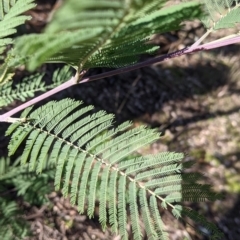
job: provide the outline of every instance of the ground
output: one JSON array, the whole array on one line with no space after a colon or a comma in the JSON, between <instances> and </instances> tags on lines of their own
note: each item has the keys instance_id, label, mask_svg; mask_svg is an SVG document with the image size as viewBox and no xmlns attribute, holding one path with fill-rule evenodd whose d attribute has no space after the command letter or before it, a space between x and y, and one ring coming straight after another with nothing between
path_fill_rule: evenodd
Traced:
<instances>
[{"instance_id":1,"label":"ground","mask_svg":"<svg viewBox=\"0 0 240 240\"><path fill-rule=\"evenodd\" d=\"M224 200L191 205L194 209L199 211L218 226L223 231L225 240L239 240L240 232L240 128L240 48L237 44L216 50L184 56L138 70L95 82L83 84L55 95L53 99L60 99L64 97L71 97L82 100L87 104L94 104L98 110L102 109L115 114L117 124L126 120L132 120L136 126L143 123L159 130L162 134L161 139L143 151L150 153L156 153L162 151L169 151L184 152L187 158L196 161L192 171L201 171L205 176L205 183L211 183L216 192L224 193ZM29 221L34 236L28 240L39 239L67 239L71 240L80 239L107 239L116 240L120 237L111 235L109 228L103 233L97 219L97 211L94 219L89 219L84 215L79 215L76 209L56 191L49 194L50 204L39 207L25 204L25 218ZM184 30L155 37L155 41L161 46L160 54L179 48L185 47L193 42L195 38L201 36L204 30L200 23L196 22L192 24L187 23ZM205 239L198 235L191 229L173 220L169 214L164 216L171 239ZM55 1L40 1L37 10L32 11L33 19L28 26L31 31L40 31L46 22L47 17L52 8ZM49 65L44 67L49 76L56 66ZM88 74L93 74L108 71L108 69L93 69ZM212 35L209 39L216 39L227 32L223 31ZM3 141L1 148L5 146Z\"/></svg>"}]
</instances>

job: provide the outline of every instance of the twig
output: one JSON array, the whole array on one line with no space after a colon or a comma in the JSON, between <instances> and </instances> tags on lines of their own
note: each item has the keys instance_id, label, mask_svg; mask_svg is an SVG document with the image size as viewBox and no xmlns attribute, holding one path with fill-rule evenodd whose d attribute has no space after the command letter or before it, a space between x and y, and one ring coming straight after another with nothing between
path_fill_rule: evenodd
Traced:
<instances>
[{"instance_id":1,"label":"twig","mask_svg":"<svg viewBox=\"0 0 240 240\"><path fill-rule=\"evenodd\" d=\"M205 34L200 37L202 38L199 38L193 45L192 44L190 48L194 48L193 49L200 45L200 44L212 31L212 29L211 29L209 30L205 33Z\"/></svg>"},{"instance_id":2,"label":"twig","mask_svg":"<svg viewBox=\"0 0 240 240\"><path fill-rule=\"evenodd\" d=\"M95 75L84 79L79 82L79 78L73 76L71 79L57 87L31 100L19 106L0 116L0 122L12 122L13 120L11 116L20 111L56 93L74 85L78 83L80 84L82 83L94 81L104 78L112 76L131 71L157 63L161 62L177 57L187 54L190 54L195 52L213 49L228 45L234 44L240 42L240 36L236 36L229 39L224 39L217 41L212 42L193 47L193 46L189 47L167 54L135 64L136 65L129 66L114 70L104 73ZM84 72L82 75L86 73Z\"/></svg>"},{"instance_id":3,"label":"twig","mask_svg":"<svg viewBox=\"0 0 240 240\"><path fill-rule=\"evenodd\" d=\"M53 95L58 92L59 92L76 84L76 79L77 78L73 77L71 79L57 87L35 98L17 107L2 115L0 115L0 122L13 122L13 119L11 118L10 117L16 113L38 102L44 99Z\"/></svg>"}]
</instances>

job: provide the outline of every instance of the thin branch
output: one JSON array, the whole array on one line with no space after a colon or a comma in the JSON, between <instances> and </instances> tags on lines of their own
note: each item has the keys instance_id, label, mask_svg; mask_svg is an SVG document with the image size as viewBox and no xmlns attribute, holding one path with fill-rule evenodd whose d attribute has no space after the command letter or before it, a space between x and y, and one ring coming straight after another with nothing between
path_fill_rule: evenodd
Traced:
<instances>
[{"instance_id":1,"label":"thin branch","mask_svg":"<svg viewBox=\"0 0 240 240\"><path fill-rule=\"evenodd\" d=\"M76 77L72 77L71 79L57 87L27 102L13 109L2 115L0 115L0 122L13 122L14 120L11 116L20 111L44 99L53 95L58 92L59 92L76 84L77 84Z\"/></svg>"},{"instance_id":2,"label":"thin branch","mask_svg":"<svg viewBox=\"0 0 240 240\"><path fill-rule=\"evenodd\" d=\"M161 62L177 57L187 54L196 53L194 52L209 50L229 45L233 44L238 43L240 42L240 36L238 35L239 36L234 35L234 37L225 39L225 38L219 41L215 41L197 46L196 47L190 46L192 47L187 47L183 49L167 54L138 63L134 65L125 67L111 71L104 73L91 76L80 81L80 83L83 83L93 81L104 78L127 72L141 68L160 62Z\"/></svg>"},{"instance_id":3,"label":"thin branch","mask_svg":"<svg viewBox=\"0 0 240 240\"><path fill-rule=\"evenodd\" d=\"M212 29L211 29L209 30L205 33L205 34L200 37L202 38L199 38L193 45L192 44L190 48L194 48L193 49L200 45L203 40L212 32Z\"/></svg>"},{"instance_id":4,"label":"thin branch","mask_svg":"<svg viewBox=\"0 0 240 240\"><path fill-rule=\"evenodd\" d=\"M212 42L193 47L193 46L189 47L167 54L138 63L134 65L121 68L104 73L95 75L84 79L79 82L79 78L76 76L71 78L71 79L57 87L31 100L19 106L0 116L0 122L10 122L14 121L13 118L9 118L16 113L42 100L53 95L54 94L74 85L98 80L104 78L112 76L131 71L157 63L161 62L177 57L187 54L190 54L195 52L208 50L217 48L228 45L234 44L240 42L240 36L235 36L228 39L224 39L217 41ZM85 72L81 73L84 74Z\"/></svg>"},{"instance_id":5,"label":"thin branch","mask_svg":"<svg viewBox=\"0 0 240 240\"><path fill-rule=\"evenodd\" d=\"M187 53L191 53L187 51L189 49L187 48L183 48L185 49L178 50L174 52L167 54L154 58L135 64L134 65L121 68L107 72L91 76L80 81L80 83L90 82L93 81L108 77L109 77L123 73L139 69L150 65L168 60L173 58L178 57Z\"/></svg>"},{"instance_id":6,"label":"thin branch","mask_svg":"<svg viewBox=\"0 0 240 240\"><path fill-rule=\"evenodd\" d=\"M42 100L55 94L56 93L74 85L92 81L95 81L104 78L116 75L138 69L143 67L148 66L154 63L165 61L171 58L172 58L183 55L187 49L187 48L180 50L155 58L139 63L134 65L121 68L104 73L91 76L80 81L78 77L77 76L73 77L69 80L57 87L31 100L17 107L2 115L0 115L0 122L11 122L15 121L14 118L10 118L11 116L20 111ZM85 71L82 73L85 74Z\"/></svg>"},{"instance_id":7,"label":"thin branch","mask_svg":"<svg viewBox=\"0 0 240 240\"><path fill-rule=\"evenodd\" d=\"M201 45L197 48L202 48L204 50L208 50L217 48L233 44L238 43L240 42L240 37L239 35L228 39L227 37L227 39L223 38L222 41L215 41Z\"/></svg>"}]
</instances>

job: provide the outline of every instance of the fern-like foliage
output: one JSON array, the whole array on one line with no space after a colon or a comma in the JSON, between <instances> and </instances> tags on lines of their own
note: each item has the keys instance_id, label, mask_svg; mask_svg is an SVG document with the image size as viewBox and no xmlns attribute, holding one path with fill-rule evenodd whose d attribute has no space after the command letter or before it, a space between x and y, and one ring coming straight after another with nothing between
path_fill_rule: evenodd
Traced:
<instances>
[{"instance_id":1,"label":"fern-like foliage","mask_svg":"<svg viewBox=\"0 0 240 240\"><path fill-rule=\"evenodd\" d=\"M30 16L22 15L23 13L37 5L33 3L35 1L33 0L0 0L0 60L4 60L4 62L0 67L0 82L1 84L8 81L9 80L11 80L14 73L10 68L11 63L10 62L12 58L12 54L11 53L6 57L4 57L3 53L6 48L6 46L13 43L12 36L12 35L16 33L16 27L22 25L25 21L30 19L31 17ZM0 105L1 107L1 102Z\"/></svg>"},{"instance_id":2,"label":"fern-like foliage","mask_svg":"<svg viewBox=\"0 0 240 240\"><path fill-rule=\"evenodd\" d=\"M0 0L0 47L3 47L7 45L12 43L12 38L8 37L16 33L16 29L15 28L31 18L30 16L25 16L20 14L22 14L36 5L33 0Z\"/></svg>"},{"instance_id":3,"label":"fern-like foliage","mask_svg":"<svg viewBox=\"0 0 240 240\"><path fill-rule=\"evenodd\" d=\"M139 55L145 53L154 53L157 47L147 43L152 34L167 32L179 28L180 23L185 20L189 20L200 16L201 12L200 5L194 2L180 4L166 8L162 8L166 0L150 0L146 1L142 0L90 0L86 1L70 0L64 2L62 8L57 11L52 21L48 26L43 34L32 34L19 38L15 45L16 55L21 55L20 59L25 59L26 66L33 71L36 67L45 62L64 62L73 66L80 71L86 69L96 67L120 67L135 63L138 59Z\"/></svg>"},{"instance_id":4,"label":"fern-like foliage","mask_svg":"<svg viewBox=\"0 0 240 240\"><path fill-rule=\"evenodd\" d=\"M22 83L18 84L14 87L12 81L4 82L4 83L0 85L0 108L4 106L6 106L10 104L15 100L19 100L24 101L29 97L33 97L35 92L39 91L43 91L46 90L44 82L42 82L42 79L43 75L41 74L37 74L29 77L25 77L21 82Z\"/></svg>"},{"instance_id":5,"label":"fern-like foliage","mask_svg":"<svg viewBox=\"0 0 240 240\"><path fill-rule=\"evenodd\" d=\"M216 30L224 28L231 28L235 27L237 23L240 23L240 5L239 1L235 0L203 0L205 1L200 1L204 3L207 15L202 19L203 22L206 27L206 28Z\"/></svg>"},{"instance_id":6,"label":"fern-like foliage","mask_svg":"<svg viewBox=\"0 0 240 240\"><path fill-rule=\"evenodd\" d=\"M53 174L52 167L48 161L44 167L43 175L36 175L34 171L30 171L28 165L20 165L20 159L14 160L16 161L11 161L10 158L0 158L0 186L1 184L0 190L1 194L6 195L5 192L9 192L9 189L13 189L17 196L21 196L23 200L31 204L40 205L47 201L46 194L51 192L52 188L50 183L54 176Z\"/></svg>"},{"instance_id":7,"label":"fern-like foliage","mask_svg":"<svg viewBox=\"0 0 240 240\"><path fill-rule=\"evenodd\" d=\"M216 227L195 213L182 206L183 201L190 201L194 202L217 199L219 196L212 192L209 185L201 185L196 182L202 176L192 173L184 173L184 169L191 167L193 162L183 162L183 154L166 152L153 155L139 156L137 150L158 139L159 135L156 131L142 126L132 129L131 122L126 122L115 128L111 128L113 123L113 115L102 111L89 115L93 107L81 107L83 103L69 99L65 99L57 102L53 101L32 111L31 108L25 109L21 117L30 121L13 123L5 133L11 136L9 147L9 155L13 155L21 144L25 142L25 146L21 158L21 164L28 164L30 171L42 172L47 162L56 165L55 186L57 190L61 189L65 196L70 196L71 203L77 205L80 213L84 213L86 205L88 217L94 216L95 202L99 200L99 219L104 230L109 223L114 233L120 233L122 239L128 239L128 233L126 229L126 225L130 217L134 239L142 239L143 231L140 227L139 222L140 216L145 225L145 229L148 239L169 239L159 212L159 207L171 211L175 217L180 218L187 216L203 225L216 238L221 235Z\"/></svg>"},{"instance_id":8,"label":"fern-like foliage","mask_svg":"<svg viewBox=\"0 0 240 240\"><path fill-rule=\"evenodd\" d=\"M12 239L21 240L28 236L29 232L29 228L26 223L21 217L22 212L21 211L18 206L16 202L9 199L4 198L0 197L0 236L2 240L7 240Z\"/></svg>"},{"instance_id":9,"label":"fern-like foliage","mask_svg":"<svg viewBox=\"0 0 240 240\"><path fill-rule=\"evenodd\" d=\"M22 81L14 86L12 81L5 81L1 84L0 85L0 108L8 105L12 103L13 101L18 100L25 101L26 99L34 96L36 92L40 92L38 91L44 92L55 87L56 87L61 84L63 79L65 80L70 78L72 74L72 72L69 66L66 66L61 69L58 69L54 71L51 84L47 85L42 81L42 79L44 75L42 74L37 74L28 76L30 77L25 77Z\"/></svg>"},{"instance_id":10,"label":"fern-like foliage","mask_svg":"<svg viewBox=\"0 0 240 240\"><path fill-rule=\"evenodd\" d=\"M11 239L17 239L22 240L26 236L30 235L29 226L26 220L23 219L23 212L19 202L20 199L30 204L39 205L46 203L49 200L45 197L53 190L51 186L51 182L53 182L54 177L54 173L50 165L45 165L44 168L43 174L37 176L34 171L29 171L28 165L20 165L20 158L14 161L9 158L0 158L0 239L8 240Z\"/></svg>"}]
</instances>

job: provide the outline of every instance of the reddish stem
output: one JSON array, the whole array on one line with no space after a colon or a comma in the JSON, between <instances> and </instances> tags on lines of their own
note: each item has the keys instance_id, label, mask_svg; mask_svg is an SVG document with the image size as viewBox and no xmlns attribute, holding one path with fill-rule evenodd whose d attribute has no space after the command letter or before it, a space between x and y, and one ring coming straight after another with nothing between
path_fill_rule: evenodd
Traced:
<instances>
[{"instance_id":1,"label":"reddish stem","mask_svg":"<svg viewBox=\"0 0 240 240\"><path fill-rule=\"evenodd\" d=\"M16 113L38 102L44 99L53 95L58 92L59 92L76 84L77 84L76 79L77 78L73 77L71 79L57 87L35 98L13 109L2 115L0 115L0 122L12 122L12 120L8 121L9 118Z\"/></svg>"},{"instance_id":2,"label":"reddish stem","mask_svg":"<svg viewBox=\"0 0 240 240\"><path fill-rule=\"evenodd\" d=\"M237 36L229 39L225 39L222 41L209 43L198 46L191 47L179 50L172 53L168 54L141 62L134 65L121 68L104 73L91 76L80 81L79 84L92 81L116 75L134 70L151 65L152 64L165 61L172 58L178 57L185 54L195 53L193 52L208 50L224 46L229 45L240 42L240 36ZM77 84L77 79L76 75L66 82L55 88L29 101L19 106L0 116L0 122L11 122L13 121L10 117L16 113L54 94L67 88Z\"/></svg>"}]
</instances>

